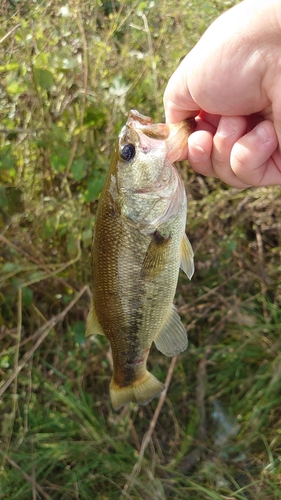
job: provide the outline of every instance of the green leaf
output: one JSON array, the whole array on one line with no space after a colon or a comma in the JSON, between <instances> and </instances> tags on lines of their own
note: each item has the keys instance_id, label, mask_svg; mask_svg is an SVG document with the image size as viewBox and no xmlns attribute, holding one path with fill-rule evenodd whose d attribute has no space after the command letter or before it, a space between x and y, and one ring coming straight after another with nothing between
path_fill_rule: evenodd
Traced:
<instances>
[{"instance_id":1,"label":"green leaf","mask_svg":"<svg viewBox=\"0 0 281 500\"><path fill-rule=\"evenodd\" d=\"M37 85L44 89L48 90L53 86L55 82L52 73L48 70L44 68L42 68L34 67L34 78Z\"/></svg>"},{"instance_id":2,"label":"green leaf","mask_svg":"<svg viewBox=\"0 0 281 500\"><path fill-rule=\"evenodd\" d=\"M69 159L70 154L69 150L61 148L60 150L56 152L51 155L50 162L51 166L55 173L59 173L64 171Z\"/></svg>"},{"instance_id":3,"label":"green leaf","mask_svg":"<svg viewBox=\"0 0 281 500\"><path fill-rule=\"evenodd\" d=\"M57 217L53 216L54 217L50 216L46 221L44 225L40 228L38 232L40 237L46 240L50 239L56 231L57 229L58 224L58 220Z\"/></svg>"},{"instance_id":4,"label":"green leaf","mask_svg":"<svg viewBox=\"0 0 281 500\"><path fill-rule=\"evenodd\" d=\"M84 247L88 247L91 246L92 240L92 227L86 229L82 232L82 236L81 236L83 243Z\"/></svg>"},{"instance_id":5,"label":"green leaf","mask_svg":"<svg viewBox=\"0 0 281 500\"><path fill-rule=\"evenodd\" d=\"M7 209L9 205L9 203L8 199L6 195L6 189L4 187L0 186L0 209L4 209L3 208Z\"/></svg>"},{"instance_id":6,"label":"green leaf","mask_svg":"<svg viewBox=\"0 0 281 500\"><path fill-rule=\"evenodd\" d=\"M75 181L79 181L85 177L87 173L87 165L84 159L80 159L73 161L73 162L71 166L71 170L73 177Z\"/></svg>"},{"instance_id":7,"label":"green leaf","mask_svg":"<svg viewBox=\"0 0 281 500\"><path fill-rule=\"evenodd\" d=\"M71 296L64 294L62 296L62 300L64 304L68 304L72 299L72 296Z\"/></svg>"},{"instance_id":8,"label":"green leaf","mask_svg":"<svg viewBox=\"0 0 281 500\"><path fill-rule=\"evenodd\" d=\"M103 186L105 178L105 174L101 174L100 177L92 178L89 179L87 185L87 190L85 196L85 201L88 202L93 201L98 198L99 195Z\"/></svg>"},{"instance_id":9,"label":"green leaf","mask_svg":"<svg viewBox=\"0 0 281 500\"><path fill-rule=\"evenodd\" d=\"M37 68L49 67L51 61L50 60L50 53L46 52L41 52L36 58L34 66Z\"/></svg>"},{"instance_id":10,"label":"green leaf","mask_svg":"<svg viewBox=\"0 0 281 500\"><path fill-rule=\"evenodd\" d=\"M12 170L10 169L14 168L14 159L11 155L7 155L5 158L1 159L0 160L0 169L5 170Z\"/></svg>"},{"instance_id":11,"label":"green leaf","mask_svg":"<svg viewBox=\"0 0 281 500\"><path fill-rule=\"evenodd\" d=\"M2 268L2 272L8 273L16 271L19 272L22 268L22 266L17 263L9 262L7 262L3 264Z\"/></svg>"},{"instance_id":12,"label":"green leaf","mask_svg":"<svg viewBox=\"0 0 281 500\"><path fill-rule=\"evenodd\" d=\"M31 288L27 287L23 287L22 290L22 301L25 306L28 307L30 306L33 300L33 292Z\"/></svg>"},{"instance_id":13,"label":"green leaf","mask_svg":"<svg viewBox=\"0 0 281 500\"><path fill-rule=\"evenodd\" d=\"M60 68L63 69L67 70L72 69L79 65L79 62L76 56L76 58L70 58L64 57L66 58L62 58L61 63L61 64Z\"/></svg>"},{"instance_id":14,"label":"green leaf","mask_svg":"<svg viewBox=\"0 0 281 500\"><path fill-rule=\"evenodd\" d=\"M109 93L117 97L121 97L126 95L131 86L130 84L127 84L123 76L119 75L114 78L113 77L112 83L109 89Z\"/></svg>"},{"instance_id":15,"label":"green leaf","mask_svg":"<svg viewBox=\"0 0 281 500\"><path fill-rule=\"evenodd\" d=\"M85 322L83 321L79 321L75 323L71 328L74 333L74 338L76 343L80 346L85 344Z\"/></svg>"},{"instance_id":16,"label":"green leaf","mask_svg":"<svg viewBox=\"0 0 281 500\"><path fill-rule=\"evenodd\" d=\"M101 128L106 122L106 113L101 109L96 106L89 106L86 110L84 116L83 122L84 126L91 127Z\"/></svg>"},{"instance_id":17,"label":"green leaf","mask_svg":"<svg viewBox=\"0 0 281 500\"><path fill-rule=\"evenodd\" d=\"M12 146L8 145L2 148L1 147L0 156L0 169L5 170L11 170L13 167L14 169L15 161L13 156L11 153L11 147Z\"/></svg>"},{"instance_id":18,"label":"green leaf","mask_svg":"<svg viewBox=\"0 0 281 500\"><path fill-rule=\"evenodd\" d=\"M67 238L67 250L69 255L72 256L76 255L77 253L77 240L72 233L68 233Z\"/></svg>"},{"instance_id":19,"label":"green leaf","mask_svg":"<svg viewBox=\"0 0 281 500\"><path fill-rule=\"evenodd\" d=\"M37 271L30 273L29 277L29 281L31 281L35 283L36 282L41 280L44 276L44 271Z\"/></svg>"},{"instance_id":20,"label":"green leaf","mask_svg":"<svg viewBox=\"0 0 281 500\"><path fill-rule=\"evenodd\" d=\"M0 368L5 369L6 369L10 367L11 361L10 357L11 356L5 355L0 358Z\"/></svg>"},{"instance_id":21,"label":"green leaf","mask_svg":"<svg viewBox=\"0 0 281 500\"><path fill-rule=\"evenodd\" d=\"M20 67L18 62L12 62L10 63L5 64L7 65L0 65L0 72L3 72L16 70Z\"/></svg>"},{"instance_id":22,"label":"green leaf","mask_svg":"<svg viewBox=\"0 0 281 500\"><path fill-rule=\"evenodd\" d=\"M6 90L9 95L13 96L22 94L25 90L26 92L26 86L22 83L17 80L13 80L6 86Z\"/></svg>"}]
</instances>

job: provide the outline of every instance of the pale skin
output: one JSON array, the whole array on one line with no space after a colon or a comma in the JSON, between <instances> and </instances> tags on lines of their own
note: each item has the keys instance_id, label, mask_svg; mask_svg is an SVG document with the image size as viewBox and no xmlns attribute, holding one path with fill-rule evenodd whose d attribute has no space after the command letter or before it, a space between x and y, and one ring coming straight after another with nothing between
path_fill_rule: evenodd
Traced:
<instances>
[{"instance_id":1,"label":"pale skin","mask_svg":"<svg viewBox=\"0 0 281 500\"><path fill-rule=\"evenodd\" d=\"M170 79L164 94L164 103L167 122L174 123L192 116L196 116L196 130L189 136L188 145L179 159L187 158L196 172L208 176L216 176L229 185L242 189L251 186L264 186L281 184L281 0L245 0L218 18L208 29L197 44L185 58Z\"/></svg>"}]
</instances>

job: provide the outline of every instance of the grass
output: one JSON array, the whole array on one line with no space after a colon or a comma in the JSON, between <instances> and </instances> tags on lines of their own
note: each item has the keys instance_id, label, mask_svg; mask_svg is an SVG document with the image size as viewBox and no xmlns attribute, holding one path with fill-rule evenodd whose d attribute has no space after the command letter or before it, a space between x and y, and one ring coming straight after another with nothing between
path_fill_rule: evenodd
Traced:
<instances>
[{"instance_id":1,"label":"grass","mask_svg":"<svg viewBox=\"0 0 281 500\"><path fill-rule=\"evenodd\" d=\"M112 411L109 400L111 361L108 343L105 338L85 339L84 332L90 299L90 245L97 203L115 138L124 122L128 109L135 108L157 120L163 120L162 96L167 80L181 59L216 16L236 2L213 0L146 2L99 2L83 0L35 2L5 0L0 6L0 41L1 66L0 103L0 302L0 498L13 500L58 499L76 500L101 499L254 499L270 500L281 498L281 456L280 259L280 223L281 209L280 186L240 191L225 186L216 179L204 178L196 174L185 164L179 165L189 197L187 231L195 251L196 274L190 283L181 273L175 301L189 335L189 348L172 362L153 347L149 358L150 369L163 382L170 373L171 381L166 397L142 407L131 404L117 413Z\"/></svg>"}]
</instances>

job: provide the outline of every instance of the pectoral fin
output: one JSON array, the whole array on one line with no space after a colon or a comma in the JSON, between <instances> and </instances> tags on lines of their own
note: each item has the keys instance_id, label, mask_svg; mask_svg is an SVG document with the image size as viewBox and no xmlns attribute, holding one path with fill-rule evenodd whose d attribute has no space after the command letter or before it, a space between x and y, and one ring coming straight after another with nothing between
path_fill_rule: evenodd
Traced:
<instances>
[{"instance_id":1,"label":"pectoral fin","mask_svg":"<svg viewBox=\"0 0 281 500\"><path fill-rule=\"evenodd\" d=\"M171 236L166 237L161 235L160 231L155 231L152 236L151 242L148 248L142 265L141 274L142 278L149 280L154 278L162 272L165 266L167 260L169 249L169 244Z\"/></svg>"},{"instance_id":2,"label":"pectoral fin","mask_svg":"<svg viewBox=\"0 0 281 500\"><path fill-rule=\"evenodd\" d=\"M189 279L191 279L194 273L194 258L193 260L194 255L192 247L185 233L181 243L181 261L180 266L181 268L185 273Z\"/></svg>"},{"instance_id":3,"label":"pectoral fin","mask_svg":"<svg viewBox=\"0 0 281 500\"><path fill-rule=\"evenodd\" d=\"M86 331L85 335L87 336L96 335L104 335L104 333L100 324L97 317L93 304L92 305L87 318Z\"/></svg>"},{"instance_id":4,"label":"pectoral fin","mask_svg":"<svg viewBox=\"0 0 281 500\"><path fill-rule=\"evenodd\" d=\"M187 333L177 313L174 305L173 304L168 320L162 329L157 337L154 341L156 346L159 351L168 356L173 356L185 350L188 344Z\"/></svg>"}]
</instances>

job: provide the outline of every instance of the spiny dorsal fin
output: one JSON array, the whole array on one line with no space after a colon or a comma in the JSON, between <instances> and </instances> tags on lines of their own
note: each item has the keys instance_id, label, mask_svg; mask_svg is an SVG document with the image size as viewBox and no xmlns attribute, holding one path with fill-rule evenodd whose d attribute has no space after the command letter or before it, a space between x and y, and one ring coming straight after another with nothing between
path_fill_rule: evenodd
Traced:
<instances>
[{"instance_id":1,"label":"spiny dorsal fin","mask_svg":"<svg viewBox=\"0 0 281 500\"><path fill-rule=\"evenodd\" d=\"M174 305L173 304L169 318L157 337L154 341L156 346L159 351L168 356L173 356L185 350L188 344L187 333L177 313Z\"/></svg>"},{"instance_id":2,"label":"spiny dorsal fin","mask_svg":"<svg viewBox=\"0 0 281 500\"><path fill-rule=\"evenodd\" d=\"M194 273L194 258L193 260L194 255L192 247L185 233L184 235L181 244L181 260L180 267L185 273L189 279L191 279Z\"/></svg>"},{"instance_id":3,"label":"spiny dorsal fin","mask_svg":"<svg viewBox=\"0 0 281 500\"><path fill-rule=\"evenodd\" d=\"M85 335L87 336L96 335L104 335L104 333L100 324L97 317L93 304L92 305L87 318L86 331Z\"/></svg>"}]
</instances>

